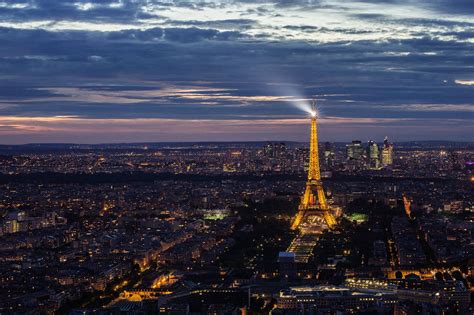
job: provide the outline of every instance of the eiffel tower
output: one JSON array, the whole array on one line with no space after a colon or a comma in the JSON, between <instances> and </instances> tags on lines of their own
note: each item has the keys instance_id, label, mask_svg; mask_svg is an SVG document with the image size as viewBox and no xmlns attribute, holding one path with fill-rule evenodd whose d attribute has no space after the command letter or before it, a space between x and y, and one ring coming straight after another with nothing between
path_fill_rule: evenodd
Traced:
<instances>
[{"instance_id":1,"label":"eiffel tower","mask_svg":"<svg viewBox=\"0 0 474 315\"><path fill-rule=\"evenodd\" d=\"M323 188L321 177L319 161L317 123L317 114L314 100L312 105L311 120L310 152L308 175L305 191L300 203L297 214L292 222L291 229L295 230L299 228L301 223L310 216L322 216L325 222L330 229L336 225L336 221L329 208Z\"/></svg>"}]
</instances>

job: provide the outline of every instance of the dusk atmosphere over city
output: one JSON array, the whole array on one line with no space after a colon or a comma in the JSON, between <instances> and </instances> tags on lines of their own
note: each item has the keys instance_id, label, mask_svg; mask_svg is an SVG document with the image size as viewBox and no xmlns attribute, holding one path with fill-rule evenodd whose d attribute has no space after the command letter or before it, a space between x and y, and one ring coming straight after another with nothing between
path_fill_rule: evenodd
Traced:
<instances>
[{"instance_id":1,"label":"dusk atmosphere over city","mask_svg":"<svg viewBox=\"0 0 474 315\"><path fill-rule=\"evenodd\" d=\"M0 0L0 315L207 315L271 314L276 315L473 315L474 307L474 0L56 0Z\"/></svg>"}]
</instances>

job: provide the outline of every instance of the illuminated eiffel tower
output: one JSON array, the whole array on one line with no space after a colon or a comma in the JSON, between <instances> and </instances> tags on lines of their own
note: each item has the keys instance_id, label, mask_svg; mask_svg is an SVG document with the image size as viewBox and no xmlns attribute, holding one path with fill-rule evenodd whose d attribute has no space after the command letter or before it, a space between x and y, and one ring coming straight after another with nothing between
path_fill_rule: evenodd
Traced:
<instances>
[{"instance_id":1,"label":"illuminated eiffel tower","mask_svg":"<svg viewBox=\"0 0 474 315\"><path fill-rule=\"evenodd\" d=\"M329 208L323 188L321 177L319 161L317 123L317 115L314 100L312 105L311 120L310 152L308 177L304 194L301 199L297 214L292 223L291 229L295 230L299 228L301 223L309 216L322 216L325 222L329 228L333 228L336 223L335 219Z\"/></svg>"}]
</instances>

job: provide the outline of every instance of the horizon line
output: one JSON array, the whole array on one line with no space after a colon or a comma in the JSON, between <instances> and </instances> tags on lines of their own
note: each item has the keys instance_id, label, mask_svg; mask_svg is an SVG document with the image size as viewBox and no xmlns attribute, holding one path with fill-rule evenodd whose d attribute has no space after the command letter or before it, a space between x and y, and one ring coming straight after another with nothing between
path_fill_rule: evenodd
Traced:
<instances>
[{"instance_id":1,"label":"horizon line","mask_svg":"<svg viewBox=\"0 0 474 315\"><path fill-rule=\"evenodd\" d=\"M248 143L309 143L309 141L279 140L241 140L237 141L229 140L230 141L222 140L212 140L208 141L149 141L127 142L112 142L94 143L62 142L33 142L29 143L7 144L0 143L0 146L4 147L11 146L28 146L51 145L78 145L76 146L85 145L97 146L108 145L130 145L159 144L211 144ZM428 142L462 143L474 144L474 141L462 140L446 140L434 139L432 140L412 140L392 141L392 143L405 143ZM319 141L320 144L328 142L331 143L349 143L353 141L365 141L358 139L351 139L353 140L339 141L329 141L323 140ZM374 141L372 138L366 141Z\"/></svg>"}]
</instances>

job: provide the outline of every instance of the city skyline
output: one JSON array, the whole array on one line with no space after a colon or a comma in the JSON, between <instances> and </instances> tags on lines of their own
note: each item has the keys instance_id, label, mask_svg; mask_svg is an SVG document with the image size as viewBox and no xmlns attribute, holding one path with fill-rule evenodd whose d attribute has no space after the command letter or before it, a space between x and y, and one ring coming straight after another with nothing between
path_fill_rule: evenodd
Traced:
<instances>
[{"instance_id":1,"label":"city skyline","mask_svg":"<svg viewBox=\"0 0 474 315\"><path fill-rule=\"evenodd\" d=\"M26 147L2 146L1 165L0 282L5 298L0 300L0 310L15 314L39 313L56 314L144 314L195 314L199 312L222 314L288 314L317 312L323 314L343 313L406 314L428 310L433 314L472 314L472 289L474 270L472 235L474 231L472 192L474 144L462 146L439 143L407 143L396 147L387 138L380 147L356 140L349 144L325 143L318 155L316 118L312 116L310 146L288 145L279 142L181 145L44 146L45 150Z\"/></svg>"},{"instance_id":2,"label":"city skyline","mask_svg":"<svg viewBox=\"0 0 474 315\"><path fill-rule=\"evenodd\" d=\"M0 0L0 292L0 314L23 315L209 315L322 315L345 314L412 315L474 315L474 52L474 0Z\"/></svg>"},{"instance_id":3,"label":"city skyline","mask_svg":"<svg viewBox=\"0 0 474 315\"><path fill-rule=\"evenodd\" d=\"M262 1L255 3L244 1L197 2L193 1L63 1L59 2L15 0L0 3L0 39L7 44L0 46L0 144L53 143L191 142L200 141L307 141L307 114L298 107L310 98L317 97L321 116L320 141L374 140L380 144L386 135L394 142L424 140L470 141L474 132L472 95L474 90L472 47L474 30L472 2L439 0L428 4L421 1Z\"/></svg>"}]
</instances>

